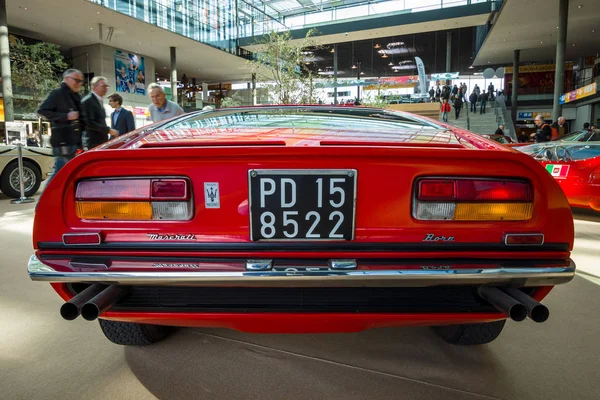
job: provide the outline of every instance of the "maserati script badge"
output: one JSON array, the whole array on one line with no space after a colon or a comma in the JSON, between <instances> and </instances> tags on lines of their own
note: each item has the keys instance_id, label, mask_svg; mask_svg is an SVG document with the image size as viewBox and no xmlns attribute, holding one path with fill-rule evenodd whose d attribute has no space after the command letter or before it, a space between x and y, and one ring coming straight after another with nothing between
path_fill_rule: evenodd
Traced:
<instances>
[{"instance_id":1,"label":"maserati script badge","mask_svg":"<svg viewBox=\"0 0 600 400\"><path fill-rule=\"evenodd\" d=\"M151 233L147 234L147 235L150 240L167 241L177 241L196 240L196 238L194 234L149 234Z\"/></svg>"}]
</instances>

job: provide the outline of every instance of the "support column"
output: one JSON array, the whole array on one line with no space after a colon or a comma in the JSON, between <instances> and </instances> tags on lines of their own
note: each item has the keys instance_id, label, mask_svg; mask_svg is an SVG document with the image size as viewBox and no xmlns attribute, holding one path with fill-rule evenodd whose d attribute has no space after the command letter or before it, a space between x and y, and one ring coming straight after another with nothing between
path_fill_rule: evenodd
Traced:
<instances>
[{"instance_id":1,"label":"support column","mask_svg":"<svg viewBox=\"0 0 600 400\"><path fill-rule=\"evenodd\" d=\"M514 125L516 126L518 105L518 91L519 83L518 85L519 77L519 66L520 50L514 50L513 68L511 100L511 117Z\"/></svg>"},{"instance_id":2,"label":"support column","mask_svg":"<svg viewBox=\"0 0 600 400\"><path fill-rule=\"evenodd\" d=\"M6 0L0 0L0 66L2 77L2 88L3 96L5 121L11 122L14 121L13 94L12 89L11 71L9 45L6 6ZM6 134L6 140L8 140L8 134Z\"/></svg>"},{"instance_id":3,"label":"support column","mask_svg":"<svg viewBox=\"0 0 600 400\"><path fill-rule=\"evenodd\" d=\"M171 69L170 74L171 90L171 100L176 103L178 103L177 88L177 77L176 54L176 47L170 47L170 53Z\"/></svg>"},{"instance_id":4,"label":"support column","mask_svg":"<svg viewBox=\"0 0 600 400\"><path fill-rule=\"evenodd\" d=\"M447 39L446 60L446 71L447 73L451 72L451 60L452 50L452 32L447 32Z\"/></svg>"},{"instance_id":5,"label":"support column","mask_svg":"<svg viewBox=\"0 0 600 400\"><path fill-rule=\"evenodd\" d=\"M208 83L203 82L202 85L202 100L207 103L209 95L208 94Z\"/></svg>"},{"instance_id":6,"label":"support column","mask_svg":"<svg viewBox=\"0 0 600 400\"><path fill-rule=\"evenodd\" d=\"M338 68L338 45L334 43L333 69L334 67L334 104L337 105L338 103L338 92L337 88Z\"/></svg>"},{"instance_id":7,"label":"support column","mask_svg":"<svg viewBox=\"0 0 600 400\"><path fill-rule=\"evenodd\" d=\"M360 82L361 63L359 60L357 63L357 84L358 82L357 89L357 99L360 103L360 97L361 93Z\"/></svg>"},{"instance_id":8,"label":"support column","mask_svg":"<svg viewBox=\"0 0 600 400\"><path fill-rule=\"evenodd\" d=\"M252 105L256 105L257 104L257 100L256 81L256 75L254 72L252 75L252 83L251 81L252 89Z\"/></svg>"},{"instance_id":9,"label":"support column","mask_svg":"<svg viewBox=\"0 0 600 400\"><path fill-rule=\"evenodd\" d=\"M553 121L557 121L562 112L562 107L559 101L560 97L564 90L565 73L564 75L566 42L568 21L568 14L569 0L560 0L559 7L559 14L557 43L556 54L556 60L554 93L552 119Z\"/></svg>"}]
</instances>

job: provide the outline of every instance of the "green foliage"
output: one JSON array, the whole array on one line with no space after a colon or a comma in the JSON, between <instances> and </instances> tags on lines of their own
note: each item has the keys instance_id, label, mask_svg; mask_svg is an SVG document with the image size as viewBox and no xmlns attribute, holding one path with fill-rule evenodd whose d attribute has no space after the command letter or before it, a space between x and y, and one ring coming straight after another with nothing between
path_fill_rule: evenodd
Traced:
<instances>
[{"instance_id":1,"label":"green foliage","mask_svg":"<svg viewBox=\"0 0 600 400\"><path fill-rule=\"evenodd\" d=\"M221 108L242 106L244 103L244 99L241 93L242 92L237 91L230 97L222 98L220 106Z\"/></svg>"},{"instance_id":2,"label":"green foliage","mask_svg":"<svg viewBox=\"0 0 600 400\"><path fill-rule=\"evenodd\" d=\"M317 31L312 28L300 43L291 43L292 36L289 31L281 33L272 32L260 43L261 51L255 54L256 59L247 62L247 66L256 76L257 85L267 90L271 101L276 104L307 104L316 102L315 91L315 81L318 76L314 69L315 64L308 49L317 49L321 48L314 37Z\"/></svg>"},{"instance_id":3,"label":"green foliage","mask_svg":"<svg viewBox=\"0 0 600 400\"><path fill-rule=\"evenodd\" d=\"M376 87L377 93L372 93L363 92L363 97L361 101L361 105L370 107L379 108L386 108L389 104L383 97L385 90L389 88L389 86L385 84L378 84L374 86Z\"/></svg>"},{"instance_id":4,"label":"green foliage","mask_svg":"<svg viewBox=\"0 0 600 400\"><path fill-rule=\"evenodd\" d=\"M48 94L52 90L59 86L61 80L59 75L67 68L67 64L57 45L49 43L40 42L32 44L27 44L22 40L10 35L9 39L12 82L15 95L14 102L16 110L26 113L35 111L41 102Z\"/></svg>"}]
</instances>

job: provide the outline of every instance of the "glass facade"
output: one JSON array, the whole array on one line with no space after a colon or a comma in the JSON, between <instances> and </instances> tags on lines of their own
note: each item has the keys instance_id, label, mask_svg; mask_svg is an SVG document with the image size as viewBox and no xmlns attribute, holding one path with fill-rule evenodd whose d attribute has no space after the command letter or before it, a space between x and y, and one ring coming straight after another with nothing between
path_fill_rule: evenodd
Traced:
<instances>
[{"instance_id":1,"label":"glass facade","mask_svg":"<svg viewBox=\"0 0 600 400\"><path fill-rule=\"evenodd\" d=\"M236 0L87 0L89 1L145 22L231 53L237 53L237 45Z\"/></svg>"},{"instance_id":2,"label":"glass facade","mask_svg":"<svg viewBox=\"0 0 600 400\"><path fill-rule=\"evenodd\" d=\"M415 0L327 1L302 2L295 0L86 0L110 9L231 53L237 54L237 39L262 35L275 31L305 28L330 23L401 13L410 13L482 3L494 2L498 0Z\"/></svg>"}]
</instances>

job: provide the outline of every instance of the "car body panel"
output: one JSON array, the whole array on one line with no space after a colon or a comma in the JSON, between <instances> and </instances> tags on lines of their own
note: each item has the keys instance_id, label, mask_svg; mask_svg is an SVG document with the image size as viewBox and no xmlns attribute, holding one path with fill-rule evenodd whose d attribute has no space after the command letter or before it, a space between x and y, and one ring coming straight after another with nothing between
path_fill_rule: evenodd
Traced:
<instances>
[{"instance_id":1,"label":"car body panel","mask_svg":"<svg viewBox=\"0 0 600 400\"><path fill-rule=\"evenodd\" d=\"M570 258L574 235L572 216L567 200L553 178L532 158L472 133L425 118L365 108L305 107L247 108L211 111L176 118L124 135L79 156L62 168L41 196L34 223L33 243L36 253L30 264L30 277L48 281L65 300L81 290L80 282L120 283L163 291L168 287L206 287L208 291L229 286L274 288L335 287L366 288L392 286L404 291L412 287L435 291L438 284L463 287L476 306L479 302L470 288L483 284L526 286L533 297L541 300L554 284L568 282L575 272ZM355 228L353 240L323 241L253 241L250 234L249 175L257 170L329 170L356 171ZM237 311L192 312L183 308L176 311L108 310L101 318L123 321L183 326L218 326L254 332L308 332L355 331L377 326L404 325L435 325L491 321L507 317L500 313L468 306L461 312L332 313L303 313ZM420 177L468 177L528 180L533 187L532 218L520 221L425 221L414 218L415 184ZM183 177L191 181L193 216L183 221L129 221L83 220L77 217L74 202L77 184L84 179L125 177ZM245 116L265 111L284 115L291 109L294 117L315 109L321 115L344 113L344 117L328 125L319 118L290 126L266 126L257 123L240 126L181 126L181 122L218 114L215 124L230 115ZM100 244L68 245L63 242L63 234L99 234ZM507 234L544 235L541 243L517 246L507 245ZM219 183L220 203L218 208L207 207L206 183ZM419 123L413 127L399 123L399 129L390 129L384 118L411 118ZM248 273L249 264L260 264L261 259L272 263L271 271ZM335 262L353 260L355 268L349 272L335 270Z\"/></svg>"},{"instance_id":2,"label":"car body panel","mask_svg":"<svg viewBox=\"0 0 600 400\"><path fill-rule=\"evenodd\" d=\"M42 178L45 179L49 176L52 171L54 163L54 158L52 155L52 150L47 148L33 147L22 146L22 155L24 160L29 160L38 166L39 166L42 173ZM0 145L0 174L10 162L18 161L18 150L16 146L8 145Z\"/></svg>"},{"instance_id":3,"label":"car body panel","mask_svg":"<svg viewBox=\"0 0 600 400\"><path fill-rule=\"evenodd\" d=\"M600 211L600 145L593 142L580 143L554 142L548 142L521 148L520 150L528 154L534 155L547 150L551 152L551 159L538 157L539 163L546 168L551 168L557 172L553 175L567 197L570 205L574 207L588 208L596 211ZM554 151L561 148L582 153L580 155L576 155L577 159L567 161L552 159ZM562 175L558 170L563 170L563 166L565 171Z\"/></svg>"}]
</instances>

